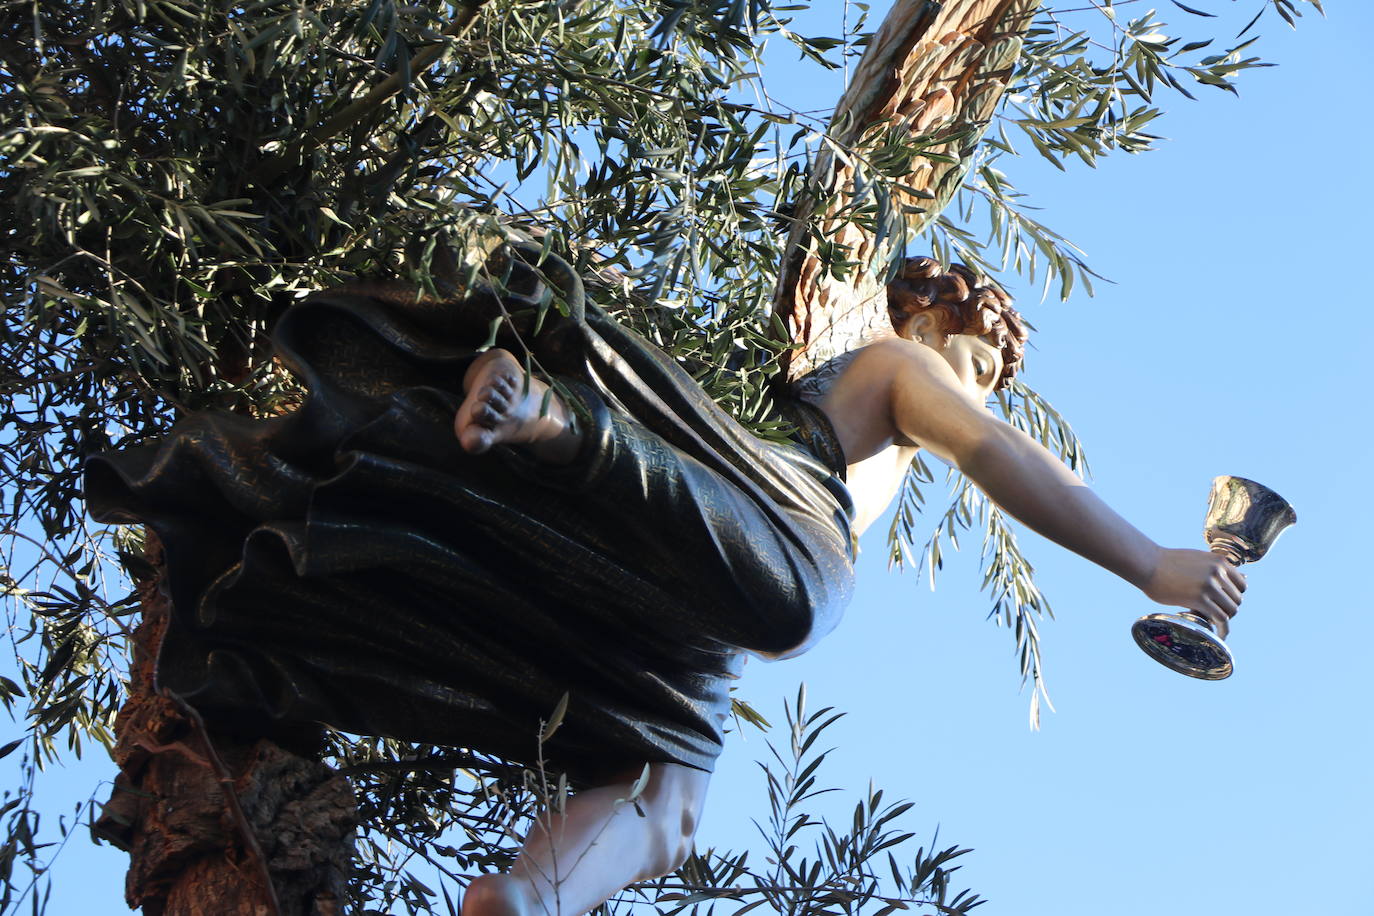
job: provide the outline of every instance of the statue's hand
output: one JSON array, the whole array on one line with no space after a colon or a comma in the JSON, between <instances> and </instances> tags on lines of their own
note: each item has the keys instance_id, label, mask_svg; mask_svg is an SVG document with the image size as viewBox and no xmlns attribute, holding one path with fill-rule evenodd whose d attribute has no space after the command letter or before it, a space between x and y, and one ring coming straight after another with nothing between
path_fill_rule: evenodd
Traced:
<instances>
[{"instance_id":1,"label":"statue's hand","mask_svg":"<svg viewBox=\"0 0 1374 916\"><path fill-rule=\"evenodd\" d=\"M1152 575L1142 587L1146 595L1158 603L1187 608L1207 618L1219 636L1224 639L1229 631L1229 619L1236 614L1246 587L1245 577L1239 570L1217 554L1208 551L1188 549L1163 549Z\"/></svg>"}]
</instances>

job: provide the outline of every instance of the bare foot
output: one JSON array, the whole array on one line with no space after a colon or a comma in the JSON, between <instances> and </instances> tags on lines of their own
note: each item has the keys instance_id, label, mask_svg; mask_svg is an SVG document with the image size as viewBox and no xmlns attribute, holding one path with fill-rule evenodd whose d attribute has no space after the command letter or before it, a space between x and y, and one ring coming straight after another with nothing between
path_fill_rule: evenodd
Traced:
<instances>
[{"instance_id":1,"label":"bare foot","mask_svg":"<svg viewBox=\"0 0 1374 916\"><path fill-rule=\"evenodd\" d=\"M526 377L523 367L507 350L493 349L479 355L466 372L463 383L465 398L455 417L455 433L465 451L479 455L499 444L525 446L537 459L553 463L568 463L576 454L582 438L573 428L571 411L557 394L551 393L547 384L533 377Z\"/></svg>"}]
</instances>

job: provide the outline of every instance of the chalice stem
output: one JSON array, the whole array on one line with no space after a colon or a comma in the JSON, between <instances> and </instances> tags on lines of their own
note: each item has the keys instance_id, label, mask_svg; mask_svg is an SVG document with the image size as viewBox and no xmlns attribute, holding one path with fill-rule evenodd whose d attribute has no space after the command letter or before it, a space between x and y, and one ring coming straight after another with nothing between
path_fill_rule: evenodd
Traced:
<instances>
[{"instance_id":1,"label":"chalice stem","mask_svg":"<svg viewBox=\"0 0 1374 916\"><path fill-rule=\"evenodd\" d=\"M1243 552L1239 547L1225 541L1218 541L1209 545L1209 550L1217 554L1227 561L1233 566L1238 567L1242 565L1246 562Z\"/></svg>"}]
</instances>

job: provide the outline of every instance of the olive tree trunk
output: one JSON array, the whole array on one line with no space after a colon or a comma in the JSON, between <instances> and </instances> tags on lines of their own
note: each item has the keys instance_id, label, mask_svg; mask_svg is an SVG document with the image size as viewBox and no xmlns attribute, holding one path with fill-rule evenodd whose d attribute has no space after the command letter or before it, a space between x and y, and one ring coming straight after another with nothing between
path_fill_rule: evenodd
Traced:
<instances>
[{"instance_id":1,"label":"olive tree trunk","mask_svg":"<svg viewBox=\"0 0 1374 916\"><path fill-rule=\"evenodd\" d=\"M113 792L94 828L97 835L130 852L125 894L129 906L155 916L335 916L344 912L346 879L353 850L356 804L348 780L320 762L266 740L247 740L210 727L190 708L153 688L153 662L168 620L169 605L156 577L141 581L142 619L135 633L129 696L117 719L115 759L120 769ZM147 558L156 569L162 552L150 532Z\"/></svg>"}]
</instances>

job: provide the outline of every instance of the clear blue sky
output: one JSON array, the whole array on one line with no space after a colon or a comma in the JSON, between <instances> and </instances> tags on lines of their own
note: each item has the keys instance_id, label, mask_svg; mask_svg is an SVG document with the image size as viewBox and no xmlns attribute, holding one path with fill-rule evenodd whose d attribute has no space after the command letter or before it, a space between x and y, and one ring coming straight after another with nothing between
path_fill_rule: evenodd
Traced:
<instances>
[{"instance_id":1,"label":"clear blue sky","mask_svg":"<svg viewBox=\"0 0 1374 916\"><path fill-rule=\"evenodd\" d=\"M1250 591L1230 637L1238 668L1230 681L1210 683L1180 677L1147 660L1129 639L1129 623L1154 607L1129 585L1030 534L1021 538L1058 616L1042 627L1049 687L1056 706L1038 733L1029 732L1009 634L985 621L974 556L961 557L933 594L912 574L887 573L881 523L866 538L858 597L841 629L804 658L778 665L750 664L745 693L771 715L805 680L812 705L831 704L850 712L831 732L835 811L843 819L870 781L918 804L906 823L926 837L938 824L942 842L974 847L958 877L991 901L979 913L1025 916L1367 916L1374 913L1371 758L1366 655L1374 641L1365 528L1374 504L1362 477L1370 471L1368 297L1361 271L1369 263L1371 135L1357 62L1365 59L1374 6L1330 3L1328 20L1307 16L1294 33L1272 17L1258 47L1281 66L1242 75L1239 98L1207 91L1195 102L1165 97L1168 114L1152 126L1171 139L1154 152L1060 173L1037 157L1003 165L1052 226L1086 249L1091 264L1111 279L1094 298L1040 304L1035 290L1018 289L1024 310L1039 328L1025 377L1067 415L1087 444L1100 496L1166 546L1201 546L1201 521L1212 476L1233 473L1266 482L1296 505L1299 520L1264 561L1249 568ZM741 811L758 811L760 738L751 734L723 758L702 836L738 846L748 827ZM1256 3L1189 4L1226 12L1219 34L1233 36ZM1161 3L1164 18L1192 30L1210 25Z\"/></svg>"},{"instance_id":2,"label":"clear blue sky","mask_svg":"<svg viewBox=\"0 0 1374 916\"><path fill-rule=\"evenodd\" d=\"M1030 534L1022 538L1059 618L1042 626L1050 691L1057 708L1031 733L1009 634L985 621L974 556L954 558L933 595L918 577L885 570L884 523L876 524L864 544L858 597L841 629L805 657L779 664L750 663L744 694L772 719L804 680L813 706L833 705L850 713L830 731L833 812L843 819L870 781L918 805L905 819L924 845L938 825L941 843L974 847L957 877L991 901L979 913L1021 916L1371 916L1374 908L1370 726L1364 656L1374 644L1363 529L1374 516L1374 501L1362 479L1372 457L1366 385L1368 300L1359 271L1367 262L1371 134L1361 90L1374 9L1363 3L1332 4L1326 21L1309 14L1294 33L1271 16L1259 48L1281 67L1242 75L1240 99L1212 90L1195 102L1165 96L1168 115L1154 125L1170 139L1159 151L1062 173L1030 157L1005 165L1012 178L1115 285L1101 284L1096 299L1046 303L1008 279L1038 332L1026 377L1068 416L1089 447L1097 492L1147 533L1168 546L1198 546L1211 477L1228 472L1263 481L1295 503L1300 520L1263 562L1248 569L1251 588L1229 641L1238 659L1235 677L1216 684L1185 679L1151 663L1130 642L1129 623L1154 607L1126 584ZM762 736L752 730L726 750L713 789L699 843L755 847L750 819L767 815L756 759L765 755ZM117 911L125 858L78 835L59 859L52 915ZM94 759L46 787L53 819L87 796L112 767ZM806 108L838 96L839 84L788 70L769 78L774 90L792 87ZM1226 12L1217 33L1232 36L1259 1L1196 3ZM1165 18L1192 32L1210 25L1161 2Z\"/></svg>"}]
</instances>

